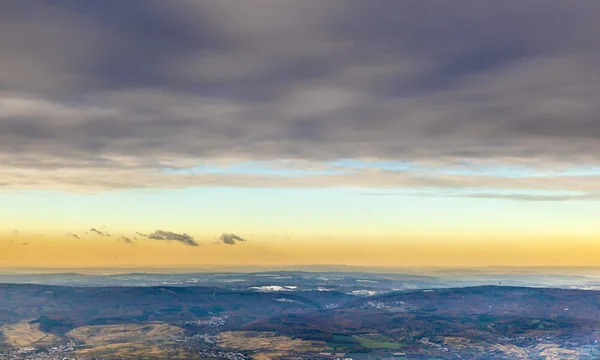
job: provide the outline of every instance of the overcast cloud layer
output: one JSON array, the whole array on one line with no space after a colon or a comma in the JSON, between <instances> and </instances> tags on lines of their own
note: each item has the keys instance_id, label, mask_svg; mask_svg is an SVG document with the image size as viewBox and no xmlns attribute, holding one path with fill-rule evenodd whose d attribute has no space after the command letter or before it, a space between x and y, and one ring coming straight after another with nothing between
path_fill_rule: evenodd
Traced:
<instances>
[{"instance_id":1,"label":"overcast cloud layer","mask_svg":"<svg viewBox=\"0 0 600 360\"><path fill-rule=\"evenodd\" d=\"M0 188L97 189L220 185L306 187L345 186L398 187L404 186L538 188L598 192L598 176L519 179L480 175L425 175L414 172L367 171L294 177L267 175L204 174L188 175L164 173L163 168L193 166L203 162L293 160L309 168L339 159L384 159L426 163L487 162L549 167L570 165L600 165L600 2L596 0L564 1L541 0L515 1L456 0L452 1L309 1L261 0L243 1L35 1L7 0L0 2Z\"/></svg>"}]
</instances>

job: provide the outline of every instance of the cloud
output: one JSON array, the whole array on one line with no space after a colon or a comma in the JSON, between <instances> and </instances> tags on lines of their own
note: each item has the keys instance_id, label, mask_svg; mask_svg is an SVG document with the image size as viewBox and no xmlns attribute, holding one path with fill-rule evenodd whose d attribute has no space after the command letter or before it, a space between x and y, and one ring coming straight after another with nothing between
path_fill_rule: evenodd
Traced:
<instances>
[{"instance_id":1,"label":"cloud","mask_svg":"<svg viewBox=\"0 0 600 360\"><path fill-rule=\"evenodd\" d=\"M380 196L384 197L391 196L406 196L429 197L454 197L480 199L505 200L518 201L546 202L575 201L595 201L600 200L600 193L588 193L566 194L559 192L549 192L545 194L538 194L534 192L528 193L476 192L470 192L460 191L458 192L430 192L408 193L363 193L364 196Z\"/></svg>"},{"instance_id":2,"label":"cloud","mask_svg":"<svg viewBox=\"0 0 600 360\"><path fill-rule=\"evenodd\" d=\"M219 239L222 243L230 245L234 245L239 242L246 242L246 240L234 234L230 233L225 233L221 235Z\"/></svg>"},{"instance_id":3,"label":"cloud","mask_svg":"<svg viewBox=\"0 0 600 360\"><path fill-rule=\"evenodd\" d=\"M70 174L63 174L57 170L54 179L48 181L40 177L40 183L46 186L55 186L66 191L92 192L110 189L159 188L173 189L189 187L214 186L233 187L278 188L301 189L338 187L355 188L372 188L383 189L420 187L425 188L477 188L488 189L492 188L525 190L530 189L593 192L600 192L600 175L595 174L580 175L576 174L556 176L529 176L511 177L498 174L488 174L470 173L460 174L423 172L417 170L403 171L382 169L380 170L359 170L337 174L308 174L295 176L252 174L201 173L192 175L160 175L142 172L114 170L97 176L93 179L80 179L76 177L79 181L70 178ZM58 185L57 179L64 182ZM27 186L27 189L36 188Z\"/></svg>"},{"instance_id":4,"label":"cloud","mask_svg":"<svg viewBox=\"0 0 600 360\"><path fill-rule=\"evenodd\" d=\"M85 2L8 1L0 3L0 45L3 55L0 77L0 189L33 188L72 190L207 186L223 181L229 186L338 186L363 180L394 185L391 181L368 173L360 176L309 176L301 182L274 175L187 176L163 173L172 164L200 164L226 158L232 161L300 160L312 167L343 158L385 159L420 162L436 159L446 164L467 159L477 162L493 159L502 165L524 160L548 166L559 163L600 165L600 118L600 72L599 1L562 2L557 0L505 1L490 4L474 0L462 0L431 6L417 0L372 3L367 1L288 1L260 0L242 3L173 1L166 5L159 2L107 0L100 6Z\"/></svg>"},{"instance_id":5,"label":"cloud","mask_svg":"<svg viewBox=\"0 0 600 360\"><path fill-rule=\"evenodd\" d=\"M79 235L72 233L68 233L67 235L79 240L81 239Z\"/></svg>"},{"instance_id":6,"label":"cloud","mask_svg":"<svg viewBox=\"0 0 600 360\"><path fill-rule=\"evenodd\" d=\"M130 238L125 236L121 236L120 240L127 244L132 244L135 242Z\"/></svg>"},{"instance_id":7,"label":"cloud","mask_svg":"<svg viewBox=\"0 0 600 360\"><path fill-rule=\"evenodd\" d=\"M110 237L110 234L109 234L105 232L103 232L94 228L91 228L90 231L91 232L95 233L100 236Z\"/></svg>"},{"instance_id":8,"label":"cloud","mask_svg":"<svg viewBox=\"0 0 600 360\"><path fill-rule=\"evenodd\" d=\"M589 194L567 195L545 195L523 194L463 194L458 196L463 197L485 199L501 199L505 200L528 201L581 201L600 200L600 194Z\"/></svg>"},{"instance_id":9,"label":"cloud","mask_svg":"<svg viewBox=\"0 0 600 360\"><path fill-rule=\"evenodd\" d=\"M175 241L180 242L186 245L193 246L198 246L198 244L193 237L185 233L181 234L176 233L169 231L157 230L154 232L146 235L141 233L136 233L139 235L147 238L153 240L158 240Z\"/></svg>"}]
</instances>

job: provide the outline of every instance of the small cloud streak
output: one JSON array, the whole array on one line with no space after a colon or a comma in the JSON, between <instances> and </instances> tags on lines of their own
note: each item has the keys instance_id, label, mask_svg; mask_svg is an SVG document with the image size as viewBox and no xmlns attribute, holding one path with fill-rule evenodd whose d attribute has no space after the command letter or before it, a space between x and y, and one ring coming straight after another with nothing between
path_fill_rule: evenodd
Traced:
<instances>
[{"instance_id":1,"label":"small cloud streak","mask_svg":"<svg viewBox=\"0 0 600 360\"><path fill-rule=\"evenodd\" d=\"M110 237L110 234L109 234L105 232L100 231L94 228L91 228L90 231L97 234L97 235L101 236Z\"/></svg>"},{"instance_id":2,"label":"small cloud streak","mask_svg":"<svg viewBox=\"0 0 600 360\"><path fill-rule=\"evenodd\" d=\"M176 241L189 246L198 246L198 244L193 237L185 233L181 234L176 233L169 231L161 230L157 230L154 232L149 234L137 233L139 235L147 238L153 240Z\"/></svg>"},{"instance_id":3,"label":"small cloud streak","mask_svg":"<svg viewBox=\"0 0 600 360\"><path fill-rule=\"evenodd\" d=\"M238 243L239 242L246 242L246 240L242 238L241 237L231 233L225 233L221 235L219 239L222 243L230 245L234 245Z\"/></svg>"},{"instance_id":4,"label":"small cloud streak","mask_svg":"<svg viewBox=\"0 0 600 360\"><path fill-rule=\"evenodd\" d=\"M67 235L79 240L81 239L80 236L79 236L76 234L72 233L68 233Z\"/></svg>"},{"instance_id":5,"label":"small cloud streak","mask_svg":"<svg viewBox=\"0 0 600 360\"><path fill-rule=\"evenodd\" d=\"M125 236L121 236L120 241L121 239L124 243L128 244L132 244L135 242L130 238Z\"/></svg>"},{"instance_id":6,"label":"small cloud streak","mask_svg":"<svg viewBox=\"0 0 600 360\"><path fill-rule=\"evenodd\" d=\"M508 193L451 193L435 192L433 193L420 193L416 194L412 193L364 193L363 196L379 196L383 197L392 196L406 196L429 197L449 197L464 198L479 199L502 200L520 201L543 202L579 201L595 201L600 200L600 193L568 194L560 194Z\"/></svg>"},{"instance_id":7,"label":"small cloud streak","mask_svg":"<svg viewBox=\"0 0 600 360\"><path fill-rule=\"evenodd\" d=\"M542 202L551 201L549 202L558 201L583 201L600 200L600 194L590 194L568 195L544 195L522 194L491 194L469 194L459 195L459 197L469 198L486 199L497 199L521 201L544 201Z\"/></svg>"}]
</instances>

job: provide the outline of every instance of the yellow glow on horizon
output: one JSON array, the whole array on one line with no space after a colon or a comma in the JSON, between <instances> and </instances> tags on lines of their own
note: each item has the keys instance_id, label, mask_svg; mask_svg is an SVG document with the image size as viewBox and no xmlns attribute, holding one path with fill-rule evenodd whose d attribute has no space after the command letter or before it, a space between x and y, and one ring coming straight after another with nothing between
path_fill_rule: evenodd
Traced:
<instances>
[{"instance_id":1,"label":"yellow glow on horizon","mask_svg":"<svg viewBox=\"0 0 600 360\"><path fill-rule=\"evenodd\" d=\"M242 244L232 245L205 243L195 248L175 242L141 241L131 245L117 242L114 238L88 240L19 237L18 241L0 237L0 266L7 267L77 266L86 267L150 266L239 266L333 264L340 265L379 266L401 267L410 266L491 266L496 265L519 266L592 266L600 264L600 243L594 239L581 237L568 239L563 237L545 238L521 238L510 240L498 238L482 238L454 239L430 238L398 239L390 238L304 239L282 240L258 239Z\"/></svg>"}]
</instances>

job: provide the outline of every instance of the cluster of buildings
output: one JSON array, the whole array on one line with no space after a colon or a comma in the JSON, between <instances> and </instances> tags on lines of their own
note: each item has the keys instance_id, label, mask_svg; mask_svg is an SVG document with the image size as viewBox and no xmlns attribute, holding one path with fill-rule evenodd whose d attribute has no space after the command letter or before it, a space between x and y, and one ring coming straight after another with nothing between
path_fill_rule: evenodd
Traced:
<instances>
[{"instance_id":1,"label":"cluster of buildings","mask_svg":"<svg viewBox=\"0 0 600 360\"><path fill-rule=\"evenodd\" d=\"M333 353L323 352L318 354L324 358L329 358L335 360L407 360L408 358L406 353L400 352L385 352L363 353Z\"/></svg>"},{"instance_id":2,"label":"cluster of buildings","mask_svg":"<svg viewBox=\"0 0 600 360\"><path fill-rule=\"evenodd\" d=\"M583 360L591 360L600 358L600 346L594 345L584 345L577 349L580 359Z\"/></svg>"},{"instance_id":3,"label":"cluster of buildings","mask_svg":"<svg viewBox=\"0 0 600 360\"><path fill-rule=\"evenodd\" d=\"M178 343L192 344L195 343L203 343L213 345L217 343L217 337L213 335L205 334L196 334L192 336L175 335L169 336L169 340Z\"/></svg>"},{"instance_id":4,"label":"cluster of buildings","mask_svg":"<svg viewBox=\"0 0 600 360\"><path fill-rule=\"evenodd\" d=\"M24 360L68 360L75 359L72 355L73 347L63 346L58 347L54 347L47 349L39 349L31 347L27 347L11 350L4 353L0 353L0 360L11 360L15 359Z\"/></svg>"},{"instance_id":5,"label":"cluster of buildings","mask_svg":"<svg viewBox=\"0 0 600 360\"><path fill-rule=\"evenodd\" d=\"M365 308L386 309L409 309L411 306L402 301L397 301L385 303L387 302L372 300L365 303L361 306L361 308Z\"/></svg>"},{"instance_id":6,"label":"cluster of buildings","mask_svg":"<svg viewBox=\"0 0 600 360\"><path fill-rule=\"evenodd\" d=\"M431 341L427 338L422 338L424 339L420 339L419 342L424 345L435 348L442 351L449 352L449 348L446 346L441 344L435 343Z\"/></svg>"},{"instance_id":7,"label":"cluster of buildings","mask_svg":"<svg viewBox=\"0 0 600 360\"><path fill-rule=\"evenodd\" d=\"M203 358L220 359L235 360L246 360L249 358L244 355L244 354L237 352L225 352L210 350L204 350L199 353L200 354L202 359Z\"/></svg>"},{"instance_id":8,"label":"cluster of buildings","mask_svg":"<svg viewBox=\"0 0 600 360\"><path fill-rule=\"evenodd\" d=\"M14 351L4 354L0 354L0 359L5 360L113 360L115 359L103 358L84 358L78 357L76 358L58 354L54 354L46 352L41 352L24 354Z\"/></svg>"},{"instance_id":9,"label":"cluster of buildings","mask_svg":"<svg viewBox=\"0 0 600 360\"><path fill-rule=\"evenodd\" d=\"M185 325L208 326L209 327L217 327L225 325L227 321L228 316L213 316L213 317L206 319L203 320L189 321L184 322Z\"/></svg>"},{"instance_id":10,"label":"cluster of buildings","mask_svg":"<svg viewBox=\"0 0 600 360\"><path fill-rule=\"evenodd\" d=\"M0 360L113 360L115 359L101 358L87 358L75 357L67 351L62 351L58 348L42 350L34 348L22 348L9 351L4 353L0 353ZM243 354L238 352L217 351L211 350L205 350L200 352L199 351L200 358L205 358L231 360L247 360L250 359Z\"/></svg>"}]
</instances>

